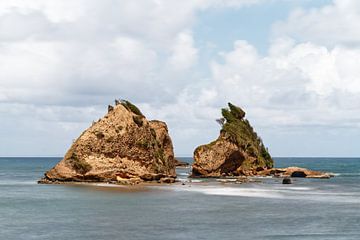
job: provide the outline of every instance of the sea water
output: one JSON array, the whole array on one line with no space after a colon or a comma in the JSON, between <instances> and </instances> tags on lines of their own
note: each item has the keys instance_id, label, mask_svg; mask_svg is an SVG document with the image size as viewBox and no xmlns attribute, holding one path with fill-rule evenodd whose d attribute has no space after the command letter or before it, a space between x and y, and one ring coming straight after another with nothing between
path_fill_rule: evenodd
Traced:
<instances>
[{"instance_id":1,"label":"sea water","mask_svg":"<svg viewBox=\"0 0 360 240\"><path fill-rule=\"evenodd\" d=\"M102 184L96 186L80 185L40 185L36 183L43 173L58 162L60 158L0 158L0 239L8 240L35 239L107 239L146 239L150 240L171 239L289 239L360 239L360 159L352 158L275 158L276 167L297 166L336 173L336 177L329 179L295 179L291 185L281 185L281 179L271 178L264 178L259 182L247 184L219 183L207 180L187 181L188 169L178 169L178 178L186 184L131 188ZM191 158L184 158L180 159L191 162Z\"/></svg>"}]
</instances>

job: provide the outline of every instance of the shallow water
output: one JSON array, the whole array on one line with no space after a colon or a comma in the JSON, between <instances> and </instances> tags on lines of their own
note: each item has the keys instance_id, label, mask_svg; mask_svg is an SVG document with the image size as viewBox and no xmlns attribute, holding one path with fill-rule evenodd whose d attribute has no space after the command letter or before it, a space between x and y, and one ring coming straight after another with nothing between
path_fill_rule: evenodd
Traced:
<instances>
[{"instance_id":1,"label":"shallow water","mask_svg":"<svg viewBox=\"0 0 360 240\"><path fill-rule=\"evenodd\" d=\"M56 158L0 158L0 239L131 239L277 239L360 239L360 159L338 158L285 158L275 159L278 168L293 165L337 173L333 179L296 179L292 185L282 185L279 179L263 178L262 183L240 184L226 184L203 180L194 181L190 184L131 188L119 187L103 184L97 186L75 185L39 185L35 182L60 159ZM179 180L186 180L188 169L178 169Z\"/></svg>"}]
</instances>

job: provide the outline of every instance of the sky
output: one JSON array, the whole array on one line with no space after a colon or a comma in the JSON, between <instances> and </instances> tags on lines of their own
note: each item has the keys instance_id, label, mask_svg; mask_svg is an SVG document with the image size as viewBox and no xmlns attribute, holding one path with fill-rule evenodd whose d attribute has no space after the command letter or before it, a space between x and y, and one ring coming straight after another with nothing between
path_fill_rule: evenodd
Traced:
<instances>
[{"instance_id":1,"label":"sky","mask_svg":"<svg viewBox=\"0 0 360 240\"><path fill-rule=\"evenodd\" d=\"M276 157L324 156L329 157L360 157L360 0L201 0L34 0L0 0L0 156L63 156L72 143L92 122L103 116L114 99L127 99L139 106L148 119L158 119L167 122L177 156L191 156L195 147L217 138L220 128L215 119L220 117L220 109L230 102L244 108L247 117L263 140L272 155Z\"/></svg>"}]
</instances>

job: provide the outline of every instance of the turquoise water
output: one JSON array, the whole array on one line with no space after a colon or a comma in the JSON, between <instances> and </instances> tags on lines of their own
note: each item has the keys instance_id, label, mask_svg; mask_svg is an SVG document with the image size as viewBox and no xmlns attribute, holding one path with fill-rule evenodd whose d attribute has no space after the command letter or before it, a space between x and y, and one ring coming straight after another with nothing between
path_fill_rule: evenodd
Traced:
<instances>
[{"instance_id":1,"label":"turquoise water","mask_svg":"<svg viewBox=\"0 0 360 240\"><path fill-rule=\"evenodd\" d=\"M129 190L123 187L71 185L39 185L35 182L60 159L56 158L0 158L0 238L5 240L20 239L130 239L167 239L285 239L360 239L360 159L340 158L281 158L275 159L277 167L290 166L294 165L333 172L338 176L329 180L298 179L291 185L282 185L278 179L263 178L262 183L242 184L244 185L215 183L206 181L202 183L195 182L182 185L159 186ZM187 169L182 169L178 171L179 179L186 179Z\"/></svg>"}]
</instances>

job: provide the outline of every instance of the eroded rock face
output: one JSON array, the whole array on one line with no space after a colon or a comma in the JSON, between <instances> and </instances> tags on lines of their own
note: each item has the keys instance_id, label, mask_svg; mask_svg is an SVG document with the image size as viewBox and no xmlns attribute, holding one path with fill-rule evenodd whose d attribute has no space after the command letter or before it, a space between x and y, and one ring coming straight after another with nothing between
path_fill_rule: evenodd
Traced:
<instances>
[{"instance_id":1,"label":"eroded rock face","mask_svg":"<svg viewBox=\"0 0 360 240\"><path fill-rule=\"evenodd\" d=\"M46 183L75 181L86 182L90 181L101 182L118 182L124 184L132 184L147 181L172 182L176 178L173 148L166 124L160 121L148 121L136 107L127 101L117 101L115 107L109 107L106 115L82 133L80 137L74 142L62 160L53 168L45 173L45 177L39 182Z\"/></svg>"},{"instance_id":2,"label":"eroded rock face","mask_svg":"<svg viewBox=\"0 0 360 240\"><path fill-rule=\"evenodd\" d=\"M192 166L192 177L210 177L233 176L239 176L243 175L248 176L255 175L260 171L272 168L273 164L273 160L261 140L254 131L250 124L245 118L245 112L239 108L229 103L229 109L222 109L223 118L217 120L222 126L219 138L218 139L208 144L197 147L194 152L194 162Z\"/></svg>"},{"instance_id":3,"label":"eroded rock face","mask_svg":"<svg viewBox=\"0 0 360 240\"><path fill-rule=\"evenodd\" d=\"M175 166L174 152L173 147L172 141L169 135L167 126L165 122L160 121L156 120L151 120L153 121L149 121L150 127L155 131L156 135L156 139L159 144L159 145L163 152L165 158L170 162Z\"/></svg>"}]
</instances>

